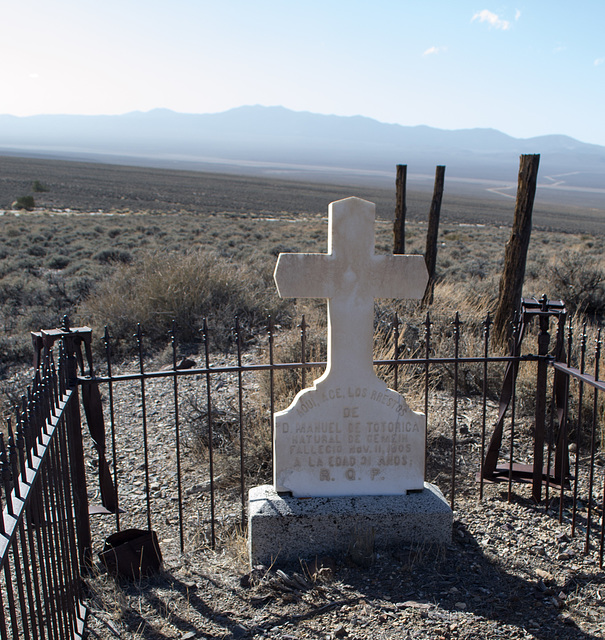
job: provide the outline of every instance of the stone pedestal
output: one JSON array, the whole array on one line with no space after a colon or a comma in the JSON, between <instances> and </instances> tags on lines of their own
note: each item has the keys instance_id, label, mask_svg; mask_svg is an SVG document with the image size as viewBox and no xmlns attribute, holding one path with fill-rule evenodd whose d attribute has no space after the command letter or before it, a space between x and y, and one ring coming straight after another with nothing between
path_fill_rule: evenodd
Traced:
<instances>
[{"instance_id":1,"label":"stone pedestal","mask_svg":"<svg viewBox=\"0 0 605 640\"><path fill-rule=\"evenodd\" d=\"M451 539L453 517L451 509L438 488L426 482L423 490L400 495L297 498L287 495L279 495L271 484L251 488L249 495L248 545L251 565L284 565L302 559L310 560L317 556L328 555L339 558L365 546L377 551L393 549L406 544L447 544Z\"/></svg>"}]
</instances>

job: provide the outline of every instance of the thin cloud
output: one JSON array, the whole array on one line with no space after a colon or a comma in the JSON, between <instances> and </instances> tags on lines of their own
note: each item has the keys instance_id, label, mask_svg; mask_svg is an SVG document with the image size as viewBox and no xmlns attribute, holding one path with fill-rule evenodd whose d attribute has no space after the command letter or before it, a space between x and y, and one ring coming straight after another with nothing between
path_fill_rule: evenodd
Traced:
<instances>
[{"instance_id":1,"label":"thin cloud","mask_svg":"<svg viewBox=\"0 0 605 640\"><path fill-rule=\"evenodd\" d=\"M478 21L482 23L487 22L489 26L500 30L506 30L510 29L511 25L509 21L503 19L496 14L486 9L481 11L474 14L470 22Z\"/></svg>"},{"instance_id":2,"label":"thin cloud","mask_svg":"<svg viewBox=\"0 0 605 640\"><path fill-rule=\"evenodd\" d=\"M440 47L432 46L423 52L423 56L435 55L446 51L447 49L448 48L442 46Z\"/></svg>"},{"instance_id":3,"label":"thin cloud","mask_svg":"<svg viewBox=\"0 0 605 640\"><path fill-rule=\"evenodd\" d=\"M605 58L603 57L595 59L594 64L594 66L599 66L605 63Z\"/></svg>"},{"instance_id":4,"label":"thin cloud","mask_svg":"<svg viewBox=\"0 0 605 640\"><path fill-rule=\"evenodd\" d=\"M518 21L520 19L521 15L521 12L518 8L515 13L515 21Z\"/></svg>"}]
</instances>

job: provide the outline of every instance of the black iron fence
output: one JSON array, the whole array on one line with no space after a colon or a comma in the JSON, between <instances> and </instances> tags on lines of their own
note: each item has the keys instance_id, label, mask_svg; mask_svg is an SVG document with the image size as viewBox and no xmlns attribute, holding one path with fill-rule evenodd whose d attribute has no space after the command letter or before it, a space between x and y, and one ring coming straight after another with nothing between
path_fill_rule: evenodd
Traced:
<instances>
[{"instance_id":1,"label":"black iron fence","mask_svg":"<svg viewBox=\"0 0 605 640\"><path fill-rule=\"evenodd\" d=\"M573 331L570 323L567 334L568 356L565 362L552 362L553 369L564 379L564 400L561 408L563 421L567 428L562 431L562 449L567 451L570 436L573 440L575 454L570 466L568 459L560 467L561 498L559 502L559 522L563 521L565 504L564 493L568 489L568 509L571 513L571 531L573 536L580 531L584 536L584 553L590 553L594 532L598 535L599 566L603 567L605 531L605 468L603 452L603 408L599 402L603 398L599 394L605 391L605 382L599 379L602 346L601 329L597 332L592 360L593 372L587 371L588 342L585 324L580 337L579 354L575 367L571 356L574 339Z\"/></svg>"},{"instance_id":2,"label":"black iron fence","mask_svg":"<svg viewBox=\"0 0 605 640\"><path fill-rule=\"evenodd\" d=\"M82 573L90 561L90 536L86 490L84 482L84 463L77 387L68 383L68 365L62 357L56 369L50 357L46 356L40 364L33 382L16 413L14 422L9 421L6 432L7 438L0 434L1 505L3 510L0 528L0 638L76 638L82 636L84 625L84 609L82 605Z\"/></svg>"},{"instance_id":3,"label":"black iron fence","mask_svg":"<svg viewBox=\"0 0 605 640\"><path fill-rule=\"evenodd\" d=\"M92 563L91 549L99 550L109 534L131 528L158 531L162 551L176 554L218 545L223 536L245 528L248 487L271 481L273 415L326 364L309 358L308 328L303 318L295 362L275 362L279 339L270 323L260 353L242 349L243 335L236 323L232 353L210 354L210 330L204 324L201 355L184 358L175 339L162 364L146 358L143 331L136 335L136 354L129 363L117 365L112 356L112 339L107 331L104 337L106 358L93 366L91 330L64 328L35 335L38 374L0 451L4 495L0 553L0 637L78 637L83 619L81 577ZM509 500L526 491L536 504L571 525L572 534L584 536L586 553L596 553L603 564L605 498L602 394L605 383L599 379L600 332L591 350L586 326L575 342L571 322L566 325L563 304L526 300L515 327L509 356L490 352L490 321L488 316L473 340L465 340L465 327L457 315L437 341L429 315L411 347L405 344L397 318L386 329L388 348L375 363L378 374L427 415L426 480L438 485L455 508L463 499L498 498L504 482ZM87 418L83 428L80 419L80 403Z\"/></svg>"}]
</instances>

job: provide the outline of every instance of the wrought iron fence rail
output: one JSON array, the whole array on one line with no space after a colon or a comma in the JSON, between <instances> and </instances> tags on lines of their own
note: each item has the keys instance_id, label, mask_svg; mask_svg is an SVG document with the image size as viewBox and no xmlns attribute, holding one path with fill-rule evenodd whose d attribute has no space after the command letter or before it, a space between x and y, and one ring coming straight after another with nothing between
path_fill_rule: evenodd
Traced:
<instances>
[{"instance_id":1,"label":"wrought iron fence rail","mask_svg":"<svg viewBox=\"0 0 605 640\"><path fill-rule=\"evenodd\" d=\"M584 383L600 391L605 392L605 381L596 379L594 375L582 372L581 370L564 363L553 361L552 366L557 370L565 374L574 378L580 382Z\"/></svg>"},{"instance_id":2,"label":"wrought iron fence rail","mask_svg":"<svg viewBox=\"0 0 605 640\"><path fill-rule=\"evenodd\" d=\"M270 363L199 367L194 367L186 369L170 368L154 371L132 372L119 374L86 376L78 376L77 380L78 384L94 382L99 383L117 382L160 378L164 378L173 376L180 377L199 375L227 373L238 373L303 369L324 368L328 365L326 361L313 361L311 362ZM518 356L514 356L440 357L435 356L412 358L377 359L373 361L374 366L402 365L449 364L505 363L514 362L536 362L542 360L550 361L551 357L529 354Z\"/></svg>"}]
</instances>

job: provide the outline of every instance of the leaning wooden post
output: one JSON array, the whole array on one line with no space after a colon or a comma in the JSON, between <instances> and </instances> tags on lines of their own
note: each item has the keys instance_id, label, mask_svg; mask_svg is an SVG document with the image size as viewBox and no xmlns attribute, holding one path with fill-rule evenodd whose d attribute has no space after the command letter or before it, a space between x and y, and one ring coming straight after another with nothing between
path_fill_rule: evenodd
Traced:
<instances>
[{"instance_id":1,"label":"leaning wooden post","mask_svg":"<svg viewBox=\"0 0 605 640\"><path fill-rule=\"evenodd\" d=\"M540 154L520 156L520 163L517 196L511 236L505 248L505 260L503 272L500 280L498 305L495 313L493 337L495 343L502 346L507 344L511 334L511 321L515 312L519 310L525 273L526 261L530 238L533 206L536 188Z\"/></svg>"},{"instance_id":2,"label":"leaning wooden post","mask_svg":"<svg viewBox=\"0 0 605 640\"><path fill-rule=\"evenodd\" d=\"M422 307L432 303L435 280L436 263L437 255L437 244L440 214L444 186L445 166L436 166L434 190L429 215L426 245L425 258L429 279L422 303Z\"/></svg>"},{"instance_id":3,"label":"leaning wooden post","mask_svg":"<svg viewBox=\"0 0 605 640\"><path fill-rule=\"evenodd\" d=\"M396 182L396 202L394 226L394 243L393 254L405 254L405 229L406 207L406 191L407 165L397 165Z\"/></svg>"}]
</instances>

